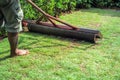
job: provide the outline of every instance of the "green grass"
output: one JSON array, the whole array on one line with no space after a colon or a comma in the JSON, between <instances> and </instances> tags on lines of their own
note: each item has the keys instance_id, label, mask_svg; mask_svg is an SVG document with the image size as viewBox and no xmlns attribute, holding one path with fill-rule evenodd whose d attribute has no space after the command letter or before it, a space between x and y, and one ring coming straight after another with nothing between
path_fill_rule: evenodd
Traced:
<instances>
[{"instance_id":1,"label":"green grass","mask_svg":"<svg viewBox=\"0 0 120 80\"><path fill-rule=\"evenodd\" d=\"M94 29L97 29L101 31L103 35L103 39L96 44L92 44L87 42L64 38L52 36L42 35L43 34L30 33L28 32L20 34L19 43L19 48L29 49L30 50L30 54L25 56L20 56L12 58L6 58L9 54L9 45L7 39L5 39L1 42L0 43L0 80L120 80L120 11L113 10L107 9L88 9L84 10L85 9L82 10L73 12L72 14L64 14L66 15L59 17L62 19L67 22L77 26Z\"/></svg>"}]
</instances>

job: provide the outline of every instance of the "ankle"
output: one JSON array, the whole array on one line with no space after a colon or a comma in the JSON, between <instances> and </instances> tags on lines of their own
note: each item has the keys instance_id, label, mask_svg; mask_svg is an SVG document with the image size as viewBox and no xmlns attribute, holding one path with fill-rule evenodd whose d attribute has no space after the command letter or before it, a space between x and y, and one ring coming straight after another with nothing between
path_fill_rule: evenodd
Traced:
<instances>
[{"instance_id":1,"label":"ankle","mask_svg":"<svg viewBox=\"0 0 120 80\"><path fill-rule=\"evenodd\" d=\"M10 56L11 57L17 56L17 54L15 53L11 53Z\"/></svg>"}]
</instances>

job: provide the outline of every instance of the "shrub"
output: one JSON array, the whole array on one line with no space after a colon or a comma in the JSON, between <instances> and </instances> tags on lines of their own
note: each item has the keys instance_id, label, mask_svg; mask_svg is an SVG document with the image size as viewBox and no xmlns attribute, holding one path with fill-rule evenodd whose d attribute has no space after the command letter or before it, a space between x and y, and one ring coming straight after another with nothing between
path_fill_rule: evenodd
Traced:
<instances>
[{"instance_id":1,"label":"shrub","mask_svg":"<svg viewBox=\"0 0 120 80\"><path fill-rule=\"evenodd\" d=\"M4 25L4 21L2 25L0 25L0 36L4 36L3 35L5 36L6 35L6 31Z\"/></svg>"},{"instance_id":2,"label":"shrub","mask_svg":"<svg viewBox=\"0 0 120 80\"><path fill-rule=\"evenodd\" d=\"M77 6L75 7L80 8L90 8L91 6L92 0L76 0L77 2Z\"/></svg>"},{"instance_id":3,"label":"shrub","mask_svg":"<svg viewBox=\"0 0 120 80\"><path fill-rule=\"evenodd\" d=\"M102 8L106 8L119 7L120 9L120 0L76 0L77 2L77 8L86 8L95 7Z\"/></svg>"},{"instance_id":4,"label":"shrub","mask_svg":"<svg viewBox=\"0 0 120 80\"><path fill-rule=\"evenodd\" d=\"M76 0L55 0L55 5L54 10L55 16L58 15L59 15L63 12L68 12L75 9L76 5Z\"/></svg>"},{"instance_id":5,"label":"shrub","mask_svg":"<svg viewBox=\"0 0 120 80\"><path fill-rule=\"evenodd\" d=\"M110 5L112 1L113 0L93 0L92 3L93 1L92 5L95 7L101 8L105 8L110 7Z\"/></svg>"},{"instance_id":6,"label":"shrub","mask_svg":"<svg viewBox=\"0 0 120 80\"><path fill-rule=\"evenodd\" d=\"M47 13L53 16L57 16L55 15L59 16L62 12L68 12L75 9L76 7L79 8L87 8L94 7L103 8L118 7L120 8L120 0L31 0L34 2ZM27 1L21 0L22 7L24 11L25 19L36 19L42 14L40 14L29 4L25 2Z\"/></svg>"},{"instance_id":7,"label":"shrub","mask_svg":"<svg viewBox=\"0 0 120 80\"><path fill-rule=\"evenodd\" d=\"M63 12L74 10L76 6L76 0L34 0L36 1L32 1L34 2L47 13L49 13L49 14L54 16L59 15ZM24 5L27 4L25 1L21 1L22 7L24 11L25 14L25 18L34 19L35 19L37 18L35 17L39 15L36 11L35 8L34 10L30 4L28 5ZM35 16L33 15L37 15Z\"/></svg>"},{"instance_id":8,"label":"shrub","mask_svg":"<svg viewBox=\"0 0 120 80\"><path fill-rule=\"evenodd\" d=\"M26 3L26 1L21 1L22 7L22 8L24 11L24 18L27 19L37 19L41 14L40 15L38 11L35 11L37 10L30 5L31 4ZM32 2L34 2L47 13L52 14L50 15L54 15L54 0L35 0ZM27 4L27 5L26 6L26 4Z\"/></svg>"},{"instance_id":9,"label":"shrub","mask_svg":"<svg viewBox=\"0 0 120 80\"><path fill-rule=\"evenodd\" d=\"M53 16L59 15L63 12L70 11L70 10L74 10L76 5L76 0L33 0L33 2L34 2L47 13ZM38 13L30 4L26 3L26 1L21 1L22 7L22 8L24 11L24 13L25 17L23 18L28 19L29 18L30 19L34 19L38 18L38 16L42 15ZM27 4L29 5L26 5Z\"/></svg>"},{"instance_id":10,"label":"shrub","mask_svg":"<svg viewBox=\"0 0 120 80\"><path fill-rule=\"evenodd\" d=\"M112 0L110 7L111 6L112 7L116 7L120 8L120 0Z\"/></svg>"},{"instance_id":11,"label":"shrub","mask_svg":"<svg viewBox=\"0 0 120 80\"><path fill-rule=\"evenodd\" d=\"M4 27L0 28L0 36L6 35L6 31Z\"/></svg>"}]
</instances>

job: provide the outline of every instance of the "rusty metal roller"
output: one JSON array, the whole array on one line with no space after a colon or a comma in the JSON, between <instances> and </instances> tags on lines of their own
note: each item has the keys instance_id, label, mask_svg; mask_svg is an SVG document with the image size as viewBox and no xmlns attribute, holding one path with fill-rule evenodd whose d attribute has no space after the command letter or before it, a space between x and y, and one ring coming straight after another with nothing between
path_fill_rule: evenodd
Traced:
<instances>
[{"instance_id":1,"label":"rusty metal roller","mask_svg":"<svg viewBox=\"0 0 120 80\"><path fill-rule=\"evenodd\" d=\"M30 32L34 32L46 34L51 35L62 36L63 37L74 38L75 39L88 41L94 43L96 43L98 39L102 37L100 32L97 30L92 30L81 28L77 31L75 30L69 30L63 29L52 27L40 25L33 23L28 23L28 28Z\"/></svg>"}]
</instances>

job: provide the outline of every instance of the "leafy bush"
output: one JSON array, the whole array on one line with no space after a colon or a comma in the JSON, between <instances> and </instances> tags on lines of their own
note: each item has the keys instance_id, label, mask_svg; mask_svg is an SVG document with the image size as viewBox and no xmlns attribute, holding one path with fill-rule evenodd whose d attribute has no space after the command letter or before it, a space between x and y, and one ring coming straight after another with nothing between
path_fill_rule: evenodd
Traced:
<instances>
[{"instance_id":1,"label":"leafy bush","mask_svg":"<svg viewBox=\"0 0 120 80\"><path fill-rule=\"evenodd\" d=\"M120 8L120 0L76 0L77 2L77 8L88 8L92 7L105 8L118 7Z\"/></svg>"},{"instance_id":2,"label":"leafy bush","mask_svg":"<svg viewBox=\"0 0 120 80\"><path fill-rule=\"evenodd\" d=\"M76 0L33 0L33 2L34 2L47 13L53 16L59 15L63 12L74 10L76 5ZM24 13L25 17L23 18L30 19L34 19L38 18L38 16L42 15L38 13L30 4L26 3L26 1L21 0L22 8L24 11Z\"/></svg>"},{"instance_id":3,"label":"leafy bush","mask_svg":"<svg viewBox=\"0 0 120 80\"><path fill-rule=\"evenodd\" d=\"M120 0L31 0L34 2L47 13L53 16L58 16L63 12L68 12L75 9L76 8L87 8L94 7L103 8L118 7L120 8ZM25 0L21 0L22 7L24 11L25 19L37 19L41 14L38 13L30 4L26 3L26 2Z\"/></svg>"},{"instance_id":4,"label":"leafy bush","mask_svg":"<svg viewBox=\"0 0 120 80\"><path fill-rule=\"evenodd\" d=\"M91 6L92 0L76 0L77 2L77 8L90 8Z\"/></svg>"},{"instance_id":5,"label":"leafy bush","mask_svg":"<svg viewBox=\"0 0 120 80\"><path fill-rule=\"evenodd\" d=\"M4 27L2 28L0 28L0 36L6 35L6 31Z\"/></svg>"},{"instance_id":6,"label":"leafy bush","mask_svg":"<svg viewBox=\"0 0 120 80\"><path fill-rule=\"evenodd\" d=\"M93 0L92 6L93 5L94 7L105 8L110 7L110 5L112 1L113 0Z\"/></svg>"},{"instance_id":7,"label":"leafy bush","mask_svg":"<svg viewBox=\"0 0 120 80\"><path fill-rule=\"evenodd\" d=\"M3 35L5 36L6 35L6 31L4 26L4 22L3 20L3 24L0 25L0 36L4 36ZM1 22L2 22L2 21L1 20Z\"/></svg>"},{"instance_id":8,"label":"leafy bush","mask_svg":"<svg viewBox=\"0 0 120 80\"><path fill-rule=\"evenodd\" d=\"M63 0L65 1L61 0L55 0L55 5L54 10L55 16L58 15L59 15L63 12L68 12L75 9L76 5L76 0Z\"/></svg>"},{"instance_id":9,"label":"leafy bush","mask_svg":"<svg viewBox=\"0 0 120 80\"><path fill-rule=\"evenodd\" d=\"M111 7L119 7L120 9L120 0L112 0L111 5Z\"/></svg>"}]
</instances>

